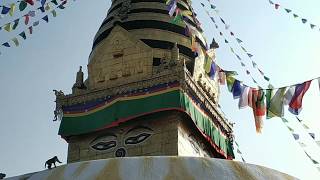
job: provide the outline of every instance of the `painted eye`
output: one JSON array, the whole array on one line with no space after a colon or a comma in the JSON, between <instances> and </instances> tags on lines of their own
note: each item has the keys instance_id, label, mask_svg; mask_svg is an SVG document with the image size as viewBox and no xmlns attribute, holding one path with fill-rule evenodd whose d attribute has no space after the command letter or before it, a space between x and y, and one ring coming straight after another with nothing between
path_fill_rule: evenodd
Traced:
<instances>
[{"instance_id":1,"label":"painted eye","mask_svg":"<svg viewBox=\"0 0 320 180\"><path fill-rule=\"evenodd\" d=\"M143 134L140 134L136 136L130 137L125 140L125 144L137 144L142 142L148 138L151 134L145 133L141 133Z\"/></svg>"},{"instance_id":2,"label":"painted eye","mask_svg":"<svg viewBox=\"0 0 320 180\"><path fill-rule=\"evenodd\" d=\"M99 142L93 145L92 144L92 148L96 150L101 150L99 151L103 150L106 150L112 148L116 146L116 142L114 141L111 141L107 142Z\"/></svg>"}]
</instances>

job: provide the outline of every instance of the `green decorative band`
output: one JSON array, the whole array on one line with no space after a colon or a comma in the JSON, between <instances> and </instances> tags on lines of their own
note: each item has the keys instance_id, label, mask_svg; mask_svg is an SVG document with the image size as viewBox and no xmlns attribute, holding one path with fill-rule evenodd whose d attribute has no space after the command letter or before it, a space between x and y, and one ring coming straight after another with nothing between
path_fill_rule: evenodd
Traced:
<instances>
[{"instance_id":1,"label":"green decorative band","mask_svg":"<svg viewBox=\"0 0 320 180\"><path fill-rule=\"evenodd\" d=\"M94 110L85 113L73 114L65 114L60 125L59 134L64 137L74 135L78 135L92 132L111 127L117 126L119 123L127 121L143 115L150 114L161 111L172 110L180 111L188 114L202 134L220 154L229 159L233 159L234 157L231 140L225 136L206 114L197 104L192 97L186 94L178 87L173 87L158 92L131 97L124 97L120 98Z\"/></svg>"}]
</instances>

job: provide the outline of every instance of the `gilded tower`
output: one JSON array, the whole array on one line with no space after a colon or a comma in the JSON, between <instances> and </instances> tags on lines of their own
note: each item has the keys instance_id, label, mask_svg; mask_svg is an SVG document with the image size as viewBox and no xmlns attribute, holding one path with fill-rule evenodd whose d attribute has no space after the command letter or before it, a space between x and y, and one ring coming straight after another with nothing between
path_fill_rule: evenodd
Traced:
<instances>
[{"instance_id":1,"label":"gilded tower","mask_svg":"<svg viewBox=\"0 0 320 180\"><path fill-rule=\"evenodd\" d=\"M88 75L85 80L81 67L77 73L75 83L72 87L72 94L66 95L61 92L56 91L57 115L61 115L61 122L59 133L68 143L68 162L74 162L115 157L146 156L183 156L212 157L226 159L233 159L232 136L232 126L221 113L218 103L219 95L219 86L216 78L209 78L204 67L208 59L202 52L207 51L210 59L214 59L216 44L208 45L202 34L202 30L194 14L185 14L184 19L195 35L192 41L190 35L186 31L186 25L182 23L173 23L174 18L169 15L167 6L164 0L112 0L112 4L105 18L94 39L93 46L88 63ZM177 5L180 9L194 12L189 0L178 0ZM198 46L193 48L193 41L197 42ZM193 50L198 47L198 51Z\"/></svg>"}]
</instances>

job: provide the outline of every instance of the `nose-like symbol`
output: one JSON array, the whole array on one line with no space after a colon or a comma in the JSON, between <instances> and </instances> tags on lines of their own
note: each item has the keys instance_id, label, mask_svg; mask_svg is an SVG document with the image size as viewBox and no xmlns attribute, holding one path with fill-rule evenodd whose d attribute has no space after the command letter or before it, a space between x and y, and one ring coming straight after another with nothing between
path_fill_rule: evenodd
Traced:
<instances>
[{"instance_id":1,"label":"nose-like symbol","mask_svg":"<svg viewBox=\"0 0 320 180\"><path fill-rule=\"evenodd\" d=\"M116 150L115 155L117 157L125 157L126 155L126 150L124 148L120 148Z\"/></svg>"}]
</instances>

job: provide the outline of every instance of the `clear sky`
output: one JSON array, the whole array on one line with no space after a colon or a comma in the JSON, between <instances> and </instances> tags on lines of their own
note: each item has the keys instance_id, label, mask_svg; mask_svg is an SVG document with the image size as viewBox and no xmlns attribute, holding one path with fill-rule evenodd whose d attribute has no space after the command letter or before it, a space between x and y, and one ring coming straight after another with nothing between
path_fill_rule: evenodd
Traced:
<instances>
[{"instance_id":1,"label":"clear sky","mask_svg":"<svg viewBox=\"0 0 320 180\"><path fill-rule=\"evenodd\" d=\"M70 1L70 6L64 10L58 10L58 15L55 19L50 15L48 24L42 21L34 30L34 34L30 36L16 48L0 48L0 98L0 171L10 176L43 170L45 161L56 155L66 164L67 144L57 135L59 122L52 122L55 96L52 89L63 90L66 94L70 93L79 65L83 66L85 71L94 36L106 14L111 2L111 0L79 1ZM299 19L295 19L283 11L275 11L267 0L243 0L239 1L223 0L215 0L216 4L221 15L236 35L244 41L244 47L254 55L254 60L271 79L272 84L277 87L298 83L320 76L318 68L320 64L319 53L320 31L310 29L309 25L303 25ZM235 122L234 134L245 159L250 163L268 167L305 179L320 179L320 174L308 158L282 122L277 118L266 120L262 134L256 134L253 116L250 109L238 110L237 106L238 101L234 100L225 87L221 87L221 92L220 104L228 119ZM217 63L225 69L239 72L239 78L249 85L253 85L252 81L245 74L237 59L233 56L201 7L199 1L207 3L206 0L193 1L194 8L197 12L209 43L213 36L221 46L217 51ZM317 108L320 101L318 84L314 81L303 101L303 110L299 116L316 132L316 136L320 136ZM316 24L320 22L320 16L319 12L320 2L316 0L303 1L299 0L278 0L280 4L287 7ZM302 137L303 141L307 144L307 151L320 162L320 150L306 134L290 113L286 111L285 116ZM25 27L21 23L16 31L9 33L0 30L0 41L4 42L22 31ZM6 17L0 20L1 26L9 19L13 20L20 15L16 13L15 17ZM256 70L250 69L259 82L263 82ZM230 45L236 47L236 42L229 37ZM9 3L15 0L5 0Z\"/></svg>"}]
</instances>

